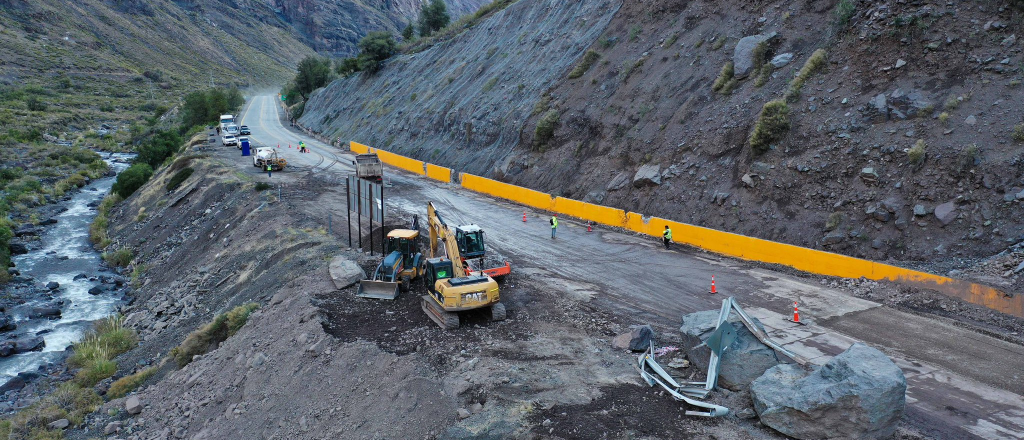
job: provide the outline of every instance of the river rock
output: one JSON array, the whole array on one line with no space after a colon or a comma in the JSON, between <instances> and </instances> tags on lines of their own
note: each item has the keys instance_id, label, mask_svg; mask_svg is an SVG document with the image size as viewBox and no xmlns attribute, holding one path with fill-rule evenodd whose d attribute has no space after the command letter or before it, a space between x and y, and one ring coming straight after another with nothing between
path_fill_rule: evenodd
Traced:
<instances>
[{"instance_id":1,"label":"river rock","mask_svg":"<svg viewBox=\"0 0 1024 440\"><path fill-rule=\"evenodd\" d=\"M0 342L0 357L4 357L36 350L40 350L45 346L45 342L43 338L39 336L24 336L20 338Z\"/></svg>"},{"instance_id":2,"label":"river rock","mask_svg":"<svg viewBox=\"0 0 1024 440\"><path fill-rule=\"evenodd\" d=\"M759 341L745 326L739 319L731 314L726 323L736 330L736 340L726 348L720 360L718 384L726 388L736 391L745 388L755 379L759 377L768 369L780 363L775 351ZM691 363L706 372L709 365L711 350L705 346L697 347L702 344L715 329L720 312L715 310L693 313L683 316L680 330L683 340L680 348L686 353ZM763 330L763 327L755 317L755 324Z\"/></svg>"},{"instance_id":3,"label":"river rock","mask_svg":"<svg viewBox=\"0 0 1024 440\"><path fill-rule=\"evenodd\" d=\"M656 186L661 184L660 164L645 164L640 167L633 177L633 186L639 188L646 186Z\"/></svg>"},{"instance_id":4,"label":"river rock","mask_svg":"<svg viewBox=\"0 0 1024 440\"><path fill-rule=\"evenodd\" d=\"M28 247L24 243L13 242L9 244L10 254L15 255L27 254L29 251Z\"/></svg>"},{"instance_id":5,"label":"river rock","mask_svg":"<svg viewBox=\"0 0 1024 440\"><path fill-rule=\"evenodd\" d=\"M0 386L0 396L9 391L15 391L20 390L26 386L26 382L24 378L19 375L13 377L9 380L4 385Z\"/></svg>"},{"instance_id":6,"label":"river rock","mask_svg":"<svg viewBox=\"0 0 1024 440\"><path fill-rule=\"evenodd\" d=\"M735 48L733 56L734 74L735 78L742 79L748 76L753 69L755 61L764 61L762 60L753 60L754 52L759 45L764 44L771 40L777 36L776 32L748 36L740 39Z\"/></svg>"},{"instance_id":7,"label":"river rock","mask_svg":"<svg viewBox=\"0 0 1024 440\"><path fill-rule=\"evenodd\" d=\"M842 438L873 439L888 438L894 434L896 426L903 414L905 405L906 380L903 373L891 360L878 350L861 343L857 343L818 369L809 373L794 364L784 364L773 367L751 384L750 390L755 409L762 423L788 436L800 439L823 439Z\"/></svg>"},{"instance_id":8,"label":"river rock","mask_svg":"<svg viewBox=\"0 0 1024 440\"><path fill-rule=\"evenodd\" d=\"M47 283L45 287L49 290L52 291L56 290L60 288L60 284L55 281L51 281Z\"/></svg>"},{"instance_id":9,"label":"river rock","mask_svg":"<svg viewBox=\"0 0 1024 440\"><path fill-rule=\"evenodd\" d=\"M940 205L936 206L934 213L935 217L941 222L943 226L947 225L953 221L957 216L956 211L956 207L955 203L951 201Z\"/></svg>"},{"instance_id":10,"label":"river rock","mask_svg":"<svg viewBox=\"0 0 1024 440\"><path fill-rule=\"evenodd\" d=\"M50 217L44 220L39 223L39 225L43 226L52 225L58 223L58 219Z\"/></svg>"},{"instance_id":11,"label":"river rock","mask_svg":"<svg viewBox=\"0 0 1024 440\"><path fill-rule=\"evenodd\" d=\"M354 262L342 256L337 256L329 263L329 273L334 284L337 289L344 289L367 277L365 272Z\"/></svg>"},{"instance_id":12,"label":"river rock","mask_svg":"<svg viewBox=\"0 0 1024 440\"><path fill-rule=\"evenodd\" d=\"M24 225L13 232L16 237L33 236L37 236L39 233L39 229L31 225Z\"/></svg>"},{"instance_id":13,"label":"river rock","mask_svg":"<svg viewBox=\"0 0 1024 440\"><path fill-rule=\"evenodd\" d=\"M29 310L27 314L28 318L33 319L46 318L51 319L55 319L61 317L61 311L59 308L51 307L34 307Z\"/></svg>"},{"instance_id":14,"label":"river rock","mask_svg":"<svg viewBox=\"0 0 1024 440\"><path fill-rule=\"evenodd\" d=\"M70 421L63 418L52 422L47 425L49 429L64 429L70 426Z\"/></svg>"},{"instance_id":15,"label":"river rock","mask_svg":"<svg viewBox=\"0 0 1024 440\"><path fill-rule=\"evenodd\" d=\"M4 313L0 313L0 331L10 331L16 329L16 325L12 317Z\"/></svg>"},{"instance_id":16,"label":"river rock","mask_svg":"<svg viewBox=\"0 0 1024 440\"><path fill-rule=\"evenodd\" d=\"M101 285L98 285L93 287L88 290L88 294L93 295L99 295L104 292L105 288Z\"/></svg>"}]
</instances>

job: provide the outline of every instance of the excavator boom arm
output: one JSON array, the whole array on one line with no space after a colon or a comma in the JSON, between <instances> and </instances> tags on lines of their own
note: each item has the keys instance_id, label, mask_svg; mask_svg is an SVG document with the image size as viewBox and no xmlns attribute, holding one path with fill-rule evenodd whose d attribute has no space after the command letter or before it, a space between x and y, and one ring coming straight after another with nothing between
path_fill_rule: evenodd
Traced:
<instances>
[{"instance_id":1,"label":"excavator boom arm","mask_svg":"<svg viewBox=\"0 0 1024 440\"><path fill-rule=\"evenodd\" d=\"M444 245L446 256L452 261L454 277L459 278L467 276L466 268L460 254L454 233L443 220L437 212L432 202L428 202L428 227L430 235L430 257L435 258L441 256L439 250L439 241Z\"/></svg>"}]
</instances>

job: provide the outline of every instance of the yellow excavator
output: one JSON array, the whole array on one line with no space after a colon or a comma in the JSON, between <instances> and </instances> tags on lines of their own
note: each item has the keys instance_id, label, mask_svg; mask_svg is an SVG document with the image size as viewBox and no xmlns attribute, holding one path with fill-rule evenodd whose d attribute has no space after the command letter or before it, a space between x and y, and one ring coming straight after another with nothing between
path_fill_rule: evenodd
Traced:
<instances>
[{"instance_id":1,"label":"yellow excavator","mask_svg":"<svg viewBox=\"0 0 1024 440\"><path fill-rule=\"evenodd\" d=\"M428 292L421 299L421 305L425 313L443 329L453 329L460 326L459 312L485 308L489 308L492 322L506 319L506 310L504 305L500 303L499 287L496 281L485 273L468 275L455 234L436 211L432 203L428 203L428 227L430 239L430 253L425 265L424 279ZM445 249L442 256L440 245Z\"/></svg>"}]
</instances>

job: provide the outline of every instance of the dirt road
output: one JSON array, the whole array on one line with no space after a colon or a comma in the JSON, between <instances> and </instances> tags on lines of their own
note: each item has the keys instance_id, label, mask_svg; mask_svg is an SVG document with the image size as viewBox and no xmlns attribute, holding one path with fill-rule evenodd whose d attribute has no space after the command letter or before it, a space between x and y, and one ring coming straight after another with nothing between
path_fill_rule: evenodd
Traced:
<instances>
[{"instance_id":1,"label":"dirt road","mask_svg":"<svg viewBox=\"0 0 1024 440\"><path fill-rule=\"evenodd\" d=\"M566 296L638 322L650 323L661 331L675 332L682 314L719 308L723 296L734 296L753 315L761 319L787 347L819 364L847 348L853 341L864 341L884 351L903 368L908 380L908 420L919 429L937 438L1024 438L1024 347L961 327L956 322L902 312L852 295L849 291L827 287L817 278L804 278L687 248L666 249L651 239L604 228L588 233L585 225L561 218L556 240L551 238L547 214L472 193L457 187L387 169L391 186L388 209L425 215L426 201L432 201L456 223L474 223L484 228L491 247L511 260L517 274L535 279ZM280 154L290 162L288 173L318 173L322 175L344 175L353 172L350 155L282 126L274 96L254 97L240 120L252 129L252 139L261 144L281 145ZM813 321L811 326L797 327L785 321L794 300L799 302L803 318ZM313 153L301 155L292 147L304 140ZM718 295L708 294L712 274L717 281ZM341 204L333 209L339 219L345 208ZM254 169L241 159L238 166Z\"/></svg>"}]
</instances>

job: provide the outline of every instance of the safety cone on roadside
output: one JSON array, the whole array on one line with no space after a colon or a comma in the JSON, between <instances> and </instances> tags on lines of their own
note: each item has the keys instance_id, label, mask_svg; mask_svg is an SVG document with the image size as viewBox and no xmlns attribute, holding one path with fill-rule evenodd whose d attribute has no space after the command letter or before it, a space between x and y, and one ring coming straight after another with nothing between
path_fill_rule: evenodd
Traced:
<instances>
[{"instance_id":1,"label":"safety cone on roadside","mask_svg":"<svg viewBox=\"0 0 1024 440\"><path fill-rule=\"evenodd\" d=\"M592 223L588 221L587 226L587 232L592 232Z\"/></svg>"},{"instance_id":2,"label":"safety cone on roadside","mask_svg":"<svg viewBox=\"0 0 1024 440\"><path fill-rule=\"evenodd\" d=\"M523 220L522 220L524 223L527 222L527 214L525 211L523 214Z\"/></svg>"},{"instance_id":3,"label":"safety cone on roadside","mask_svg":"<svg viewBox=\"0 0 1024 440\"><path fill-rule=\"evenodd\" d=\"M802 325L806 325L806 323L801 321L799 315L798 304L795 300L794 302L793 309L793 316L791 320L789 321Z\"/></svg>"},{"instance_id":4,"label":"safety cone on roadside","mask_svg":"<svg viewBox=\"0 0 1024 440\"><path fill-rule=\"evenodd\" d=\"M710 294L717 294L717 292L714 275L712 275L711 279L711 283Z\"/></svg>"}]
</instances>

